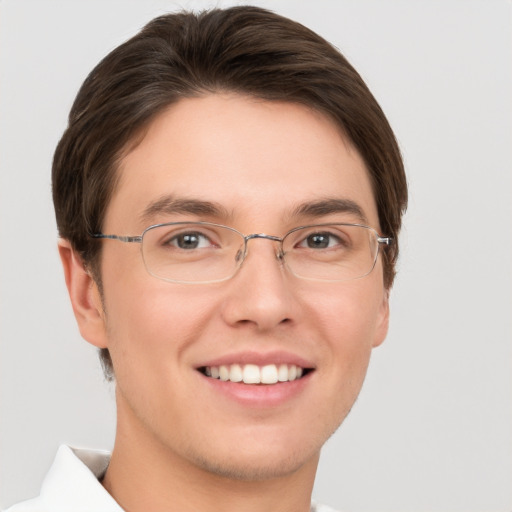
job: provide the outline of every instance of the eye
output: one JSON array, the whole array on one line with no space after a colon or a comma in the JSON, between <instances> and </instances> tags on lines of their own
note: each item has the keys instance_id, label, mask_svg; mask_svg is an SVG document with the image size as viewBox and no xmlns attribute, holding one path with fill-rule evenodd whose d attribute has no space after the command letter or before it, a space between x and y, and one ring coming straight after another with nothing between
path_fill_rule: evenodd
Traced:
<instances>
[{"instance_id":1,"label":"eye","mask_svg":"<svg viewBox=\"0 0 512 512\"><path fill-rule=\"evenodd\" d=\"M184 232L173 236L167 240L166 244L172 246L185 250L189 250L200 249L210 247L213 245L209 238L205 235L199 232Z\"/></svg>"},{"instance_id":2,"label":"eye","mask_svg":"<svg viewBox=\"0 0 512 512\"><path fill-rule=\"evenodd\" d=\"M337 247L344 245L342 239L332 233L328 232L319 232L315 233L311 233L296 246L300 247L312 249L325 249Z\"/></svg>"}]
</instances>

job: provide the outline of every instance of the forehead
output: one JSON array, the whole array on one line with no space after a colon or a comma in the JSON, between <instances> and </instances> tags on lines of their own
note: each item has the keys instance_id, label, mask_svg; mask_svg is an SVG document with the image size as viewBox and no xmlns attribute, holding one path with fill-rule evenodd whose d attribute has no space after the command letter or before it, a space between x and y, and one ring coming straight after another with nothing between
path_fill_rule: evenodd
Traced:
<instances>
[{"instance_id":1,"label":"forehead","mask_svg":"<svg viewBox=\"0 0 512 512\"><path fill-rule=\"evenodd\" d=\"M165 203L211 203L216 211L200 208L190 214L196 218L213 217L218 221L265 223L271 221L294 222L293 216L304 216L306 210L300 207L305 204L339 201L356 205L360 210L365 221L377 228L378 222L375 203L367 171L360 155L328 117L302 105L267 101L245 96L213 94L207 96L182 100L162 113L150 124L141 141L124 156L118 168L119 180L104 221L106 228L131 230L143 228L153 222L164 222ZM320 206L314 215L319 216L322 210Z\"/></svg>"}]
</instances>

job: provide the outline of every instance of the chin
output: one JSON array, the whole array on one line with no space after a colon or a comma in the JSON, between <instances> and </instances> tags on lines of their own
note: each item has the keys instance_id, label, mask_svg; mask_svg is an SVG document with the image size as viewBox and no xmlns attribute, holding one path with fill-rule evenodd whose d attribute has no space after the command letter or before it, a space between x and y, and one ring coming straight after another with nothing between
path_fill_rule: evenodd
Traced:
<instances>
[{"instance_id":1,"label":"chin","mask_svg":"<svg viewBox=\"0 0 512 512\"><path fill-rule=\"evenodd\" d=\"M340 423L336 422L331 428L315 432L314 428L307 428L305 424L298 428L290 427L285 431L253 427L241 437L238 432L229 437L230 442L227 446L219 439L210 439L210 449L204 451L205 446L189 448L184 456L197 467L211 474L230 479L244 481L261 481L289 476L305 467L310 467L315 472L321 449L325 442L337 428ZM217 447L216 451L211 450L213 446Z\"/></svg>"},{"instance_id":2,"label":"chin","mask_svg":"<svg viewBox=\"0 0 512 512\"><path fill-rule=\"evenodd\" d=\"M264 481L288 476L298 471L305 466L312 463L316 469L319 456L319 451L309 455L304 454L303 450L297 450L297 453L288 453L284 458L281 453L268 456L249 455L245 456L240 455L214 459L212 458L203 458L188 454L197 467L205 471L216 476L232 480L247 481Z\"/></svg>"}]
</instances>

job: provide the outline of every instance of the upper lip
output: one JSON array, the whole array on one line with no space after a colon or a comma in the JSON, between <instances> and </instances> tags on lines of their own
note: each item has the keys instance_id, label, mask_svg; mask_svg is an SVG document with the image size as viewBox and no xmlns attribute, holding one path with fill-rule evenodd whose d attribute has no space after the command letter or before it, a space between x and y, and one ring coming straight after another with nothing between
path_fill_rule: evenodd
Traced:
<instances>
[{"instance_id":1,"label":"upper lip","mask_svg":"<svg viewBox=\"0 0 512 512\"><path fill-rule=\"evenodd\" d=\"M250 351L232 353L206 360L197 366L197 368L237 364L245 365L250 364L261 366L272 364L285 364L298 366L304 368L312 369L316 366L309 360L296 354L286 351L279 350L277 351L262 352Z\"/></svg>"}]
</instances>

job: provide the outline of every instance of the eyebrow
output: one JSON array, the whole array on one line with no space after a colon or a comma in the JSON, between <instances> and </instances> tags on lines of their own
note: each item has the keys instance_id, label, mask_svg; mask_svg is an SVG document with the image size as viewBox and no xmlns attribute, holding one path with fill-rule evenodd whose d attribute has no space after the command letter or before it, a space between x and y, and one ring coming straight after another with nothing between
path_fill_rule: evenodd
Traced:
<instances>
[{"instance_id":1,"label":"eyebrow","mask_svg":"<svg viewBox=\"0 0 512 512\"><path fill-rule=\"evenodd\" d=\"M150 222L158 215L185 214L214 217L220 219L227 219L233 217L226 208L217 202L188 198L177 198L171 195L165 195L149 203L140 216L141 223L146 223ZM353 215L363 224L367 224L368 220L363 210L355 201L344 198L326 198L314 201L302 203L295 207L289 216L290 218L303 217L317 218L333 214L342 213L347 213Z\"/></svg>"},{"instance_id":2,"label":"eyebrow","mask_svg":"<svg viewBox=\"0 0 512 512\"><path fill-rule=\"evenodd\" d=\"M332 214L341 213L347 213L353 215L363 224L368 224L368 220L361 206L352 200L344 198L326 198L315 201L303 203L298 205L293 212L292 216L303 216L316 218Z\"/></svg>"},{"instance_id":3,"label":"eyebrow","mask_svg":"<svg viewBox=\"0 0 512 512\"><path fill-rule=\"evenodd\" d=\"M149 222L156 216L160 214L191 214L221 218L227 218L231 216L227 210L219 203L189 198L177 198L170 195L165 195L156 200L149 203L140 216L141 223Z\"/></svg>"}]
</instances>

